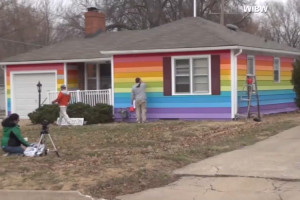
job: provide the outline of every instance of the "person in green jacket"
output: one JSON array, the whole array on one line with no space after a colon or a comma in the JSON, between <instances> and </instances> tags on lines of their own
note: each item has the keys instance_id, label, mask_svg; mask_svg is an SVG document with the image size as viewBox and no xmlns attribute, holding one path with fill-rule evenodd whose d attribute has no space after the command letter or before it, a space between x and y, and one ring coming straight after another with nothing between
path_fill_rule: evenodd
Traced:
<instances>
[{"instance_id":1,"label":"person in green jacket","mask_svg":"<svg viewBox=\"0 0 300 200\"><path fill-rule=\"evenodd\" d=\"M3 136L1 142L1 146L3 151L9 154L23 154L24 150L21 146L21 144L25 146L30 146L30 143L25 140L22 135L21 132L19 125L18 126L19 120L19 115L15 113L13 114L12 114L7 118L2 121L3 131Z\"/></svg>"}]
</instances>

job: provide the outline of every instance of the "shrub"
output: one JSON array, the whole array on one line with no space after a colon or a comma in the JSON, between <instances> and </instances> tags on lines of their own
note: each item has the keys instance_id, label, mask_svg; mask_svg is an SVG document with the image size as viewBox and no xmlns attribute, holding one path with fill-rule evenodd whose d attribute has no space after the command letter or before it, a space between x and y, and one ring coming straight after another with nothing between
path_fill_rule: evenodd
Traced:
<instances>
[{"instance_id":1,"label":"shrub","mask_svg":"<svg viewBox=\"0 0 300 200\"><path fill-rule=\"evenodd\" d=\"M97 104L93 107L89 108L86 116L85 117L86 120L88 124L105 123L112 122L113 120L113 116L112 111L113 107L109 105L105 104Z\"/></svg>"},{"instance_id":2,"label":"shrub","mask_svg":"<svg viewBox=\"0 0 300 200\"><path fill-rule=\"evenodd\" d=\"M50 123L53 123L58 118L59 114L59 106L55 104L51 105L44 105L37 109L33 112L28 114L28 116L33 124L39 124L46 120Z\"/></svg>"},{"instance_id":3,"label":"shrub","mask_svg":"<svg viewBox=\"0 0 300 200\"><path fill-rule=\"evenodd\" d=\"M67 108L67 112L70 118L86 118L86 114L87 115L89 110L91 107L90 105L82 103L77 103L73 104L70 104Z\"/></svg>"},{"instance_id":4,"label":"shrub","mask_svg":"<svg viewBox=\"0 0 300 200\"><path fill-rule=\"evenodd\" d=\"M96 104L96 106L92 107L90 105L82 103L77 103L73 104L70 104L67 109L67 112L70 118L84 118L85 121L87 121L87 124L108 123L113 121L112 106L105 104ZM56 103L55 105L45 105L40 108L37 109L33 112L29 114L28 115L31 121L35 124L40 123L46 120L51 123L53 123L59 116L59 107Z\"/></svg>"},{"instance_id":5,"label":"shrub","mask_svg":"<svg viewBox=\"0 0 300 200\"><path fill-rule=\"evenodd\" d=\"M296 61L293 66L292 79L291 81L294 86L294 90L296 94L296 98L295 100L298 107L300 107L300 61L299 59L297 60Z\"/></svg>"}]
</instances>

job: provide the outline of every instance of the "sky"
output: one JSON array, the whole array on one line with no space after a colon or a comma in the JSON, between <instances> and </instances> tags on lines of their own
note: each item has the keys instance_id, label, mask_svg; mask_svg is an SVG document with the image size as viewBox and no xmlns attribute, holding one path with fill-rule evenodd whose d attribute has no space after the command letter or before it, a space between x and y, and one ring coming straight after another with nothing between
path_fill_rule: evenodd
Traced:
<instances>
[{"instance_id":1,"label":"sky","mask_svg":"<svg viewBox=\"0 0 300 200\"><path fill-rule=\"evenodd\" d=\"M286 3L288 1L286 0L256 0L257 5L260 5L265 3L266 2L275 1L282 2Z\"/></svg>"}]
</instances>

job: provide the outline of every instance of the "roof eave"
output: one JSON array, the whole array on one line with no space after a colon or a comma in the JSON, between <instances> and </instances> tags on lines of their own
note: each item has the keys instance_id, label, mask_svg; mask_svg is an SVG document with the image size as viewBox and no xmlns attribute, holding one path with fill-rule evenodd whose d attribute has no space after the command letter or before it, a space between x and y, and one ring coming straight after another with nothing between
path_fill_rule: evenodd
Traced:
<instances>
[{"instance_id":1,"label":"roof eave","mask_svg":"<svg viewBox=\"0 0 300 200\"><path fill-rule=\"evenodd\" d=\"M60 63L69 63L86 62L90 62L105 61L109 61L112 59L109 57L105 58L100 58L82 59L76 59L58 60L52 60L34 61L25 61L7 62L0 62L0 65L16 65L33 64L43 64Z\"/></svg>"},{"instance_id":2,"label":"roof eave","mask_svg":"<svg viewBox=\"0 0 300 200\"><path fill-rule=\"evenodd\" d=\"M298 52L282 50L270 49L252 47L240 46L220 46L216 47L206 47L188 48L184 48L164 49L159 49L139 50L131 50L111 51L100 51L101 54L106 55L116 55L135 54L154 53L159 53L178 52L184 52L201 51L220 50L225 50L240 49L252 51L266 52L271 53L276 53L289 55L300 56L300 51Z\"/></svg>"}]
</instances>

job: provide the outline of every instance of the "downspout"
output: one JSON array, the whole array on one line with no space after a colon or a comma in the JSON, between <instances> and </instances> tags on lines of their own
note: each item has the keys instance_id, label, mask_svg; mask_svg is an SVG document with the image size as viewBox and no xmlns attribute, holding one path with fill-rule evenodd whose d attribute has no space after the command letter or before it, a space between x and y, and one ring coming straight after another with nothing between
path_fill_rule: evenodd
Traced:
<instances>
[{"instance_id":1,"label":"downspout","mask_svg":"<svg viewBox=\"0 0 300 200\"><path fill-rule=\"evenodd\" d=\"M242 55L243 50L241 47L238 52L235 55L233 51L233 69L232 79L233 77L232 84L232 107L233 105L232 112L232 118L234 119L238 113L238 62L238 57L241 53Z\"/></svg>"}]
</instances>

